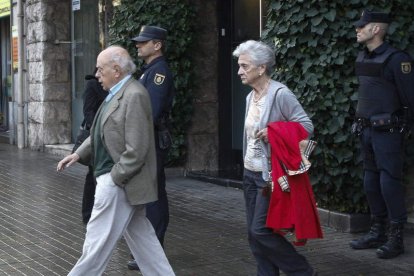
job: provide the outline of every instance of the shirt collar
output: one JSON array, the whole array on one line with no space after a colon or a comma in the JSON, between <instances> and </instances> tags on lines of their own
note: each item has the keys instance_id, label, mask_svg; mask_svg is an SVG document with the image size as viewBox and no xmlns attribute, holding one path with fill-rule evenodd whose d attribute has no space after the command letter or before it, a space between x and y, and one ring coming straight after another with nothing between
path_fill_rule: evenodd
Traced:
<instances>
[{"instance_id":1,"label":"shirt collar","mask_svg":"<svg viewBox=\"0 0 414 276\"><path fill-rule=\"evenodd\" d=\"M160 61L165 59L166 58L162 55L158 57L153 60L148 64L144 64L142 67L142 69L143 71L147 69L156 63Z\"/></svg>"},{"instance_id":2,"label":"shirt collar","mask_svg":"<svg viewBox=\"0 0 414 276\"><path fill-rule=\"evenodd\" d=\"M111 88L106 98L105 97L105 102L109 102L112 98L122 87L129 79L131 76L132 75L128 75L125 77Z\"/></svg>"},{"instance_id":3,"label":"shirt collar","mask_svg":"<svg viewBox=\"0 0 414 276\"><path fill-rule=\"evenodd\" d=\"M366 52L368 56L373 57L377 55L379 55L383 53L389 46L390 45L386 42L383 42L381 45L376 48L371 52L369 52L366 48Z\"/></svg>"}]
</instances>

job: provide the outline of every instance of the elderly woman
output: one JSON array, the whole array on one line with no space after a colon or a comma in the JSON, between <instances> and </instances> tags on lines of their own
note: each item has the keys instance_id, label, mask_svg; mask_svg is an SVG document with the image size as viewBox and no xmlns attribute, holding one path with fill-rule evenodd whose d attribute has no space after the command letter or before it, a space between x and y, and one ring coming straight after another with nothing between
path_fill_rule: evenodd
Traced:
<instances>
[{"instance_id":1,"label":"elderly woman","mask_svg":"<svg viewBox=\"0 0 414 276\"><path fill-rule=\"evenodd\" d=\"M270 75L272 68L275 64L275 53L269 46L262 42L249 40L239 45L232 54L238 58L239 69L238 73L243 84L248 85L253 89L246 98L246 111L243 142L244 173L243 182L244 195L246 204L246 209L249 245L257 262L257 275L267 276L279 275L279 269L288 275L315 275L314 271L305 258L297 252L291 243L281 235L266 226L266 221L270 198L264 194L269 180L269 170L270 148L268 142L268 123L282 121L299 123L309 134L313 132L313 127L312 123L295 96L285 85L271 79Z\"/></svg>"}]
</instances>

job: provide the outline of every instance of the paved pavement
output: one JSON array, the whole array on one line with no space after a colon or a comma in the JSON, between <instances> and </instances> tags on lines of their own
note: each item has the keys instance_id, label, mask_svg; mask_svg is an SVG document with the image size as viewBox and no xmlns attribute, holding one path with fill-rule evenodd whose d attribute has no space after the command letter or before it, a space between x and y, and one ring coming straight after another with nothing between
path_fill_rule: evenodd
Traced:
<instances>
[{"instance_id":1,"label":"paved pavement","mask_svg":"<svg viewBox=\"0 0 414 276\"><path fill-rule=\"evenodd\" d=\"M15 146L0 144L0 275L66 275L80 256L85 231L80 214L83 180L87 169L81 165L75 165L61 173L54 171L59 157L47 153L32 151L26 149L20 150ZM168 178L171 218L165 244L167 255L177 275L182 276L228 275L241 276L255 275L255 263L250 253L246 240L243 197L240 190L207 183L171 174ZM349 249L348 243L356 234L343 233L324 227L325 239L309 241L307 245L298 249L316 269L320 276L343 275L363 276L368 275L414 275L414 233L406 232L406 254L392 260L380 260L375 257L375 250L356 251ZM126 262L129 258L129 252L125 243L122 239L113 255L104 275L140 275L134 271L127 271Z\"/></svg>"}]
</instances>

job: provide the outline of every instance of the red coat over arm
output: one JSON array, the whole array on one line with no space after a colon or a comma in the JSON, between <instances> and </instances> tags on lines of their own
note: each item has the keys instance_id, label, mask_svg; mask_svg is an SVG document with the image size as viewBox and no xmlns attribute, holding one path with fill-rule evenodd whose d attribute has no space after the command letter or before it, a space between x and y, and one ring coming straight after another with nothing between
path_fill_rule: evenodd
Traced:
<instances>
[{"instance_id":1,"label":"red coat over arm","mask_svg":"<svg viewBox=\"0 0 414 276\"><path fill-rule=\"evenodd\" d=\"M275 122L268 125L268 136L271 147L272 177L274 185L269 206L266 226L273 229L278 232L294 231L297 240L304 240L314 238L322 238L323 236L317 211L313 192L308 175L306 172L300 174L289 176L281 164L283 164L288 170L297 171L300 167L302 158L299 146L299 142L307 139L308 134L301 124L296 122ZM282 176L286 176L290 187L290 192L283 192L279 185L277 180Z\"/></svg>"}]
</instances>

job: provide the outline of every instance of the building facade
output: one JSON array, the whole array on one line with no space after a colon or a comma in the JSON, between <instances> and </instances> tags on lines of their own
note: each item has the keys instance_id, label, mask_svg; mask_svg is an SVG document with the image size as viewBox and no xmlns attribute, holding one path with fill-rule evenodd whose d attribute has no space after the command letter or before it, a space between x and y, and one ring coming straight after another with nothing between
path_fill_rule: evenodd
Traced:
<instances>
[{"instance_id":1,"label":"building facade","mask_svg":"<svg viewBox=\"0 0 414 276\"><path fill-rule=\"evenodd\" d=\"M93 72L97 54L107 43L106 36L112 9L120 0L20 0L4 1L0 0L1 93L0 112L0 134L7 132L8 142L22 148L28 147L34 150L61 149L69 150L82 120L82 96L85 83L84 76ZM188 151L185 169L190 172L195 171L230 178L240 179L242 171L242 135L245 105L245 97L250 89L241 85L237 72L237 62L232 56L232 50L243 41L250 39L259 39L263 24L265 0L189 0L196 8L198 14L196 24L197 40L194 54L196 85L194 89L194 112L191 126L188 132ZM414 188L409 186L409 200L410 210L414 205ZM9 12L3 13L8 7Z\"/></svg>"},{"instance_id":2,"label":"building facade","mask_svg":"<svg viewBox=\"0 0 414 276\"><path fill-rule=\"evenodd\" d=\"M108 13L118 1L100 0L67 0L63 1L51 0L13 0L11 5L10 28L17 30L13 36L15 44L10 55L20 60L11 69L10 60L6 61L5 65L10 67L12 95L9 99L10 109L4 113L8 122L10 143L40 151L54 145L67 145L72 143L82 119L82 96L85 76L93 71L96 56L106 44L105 36L110 15ZM209 68L209 70L196 70L196 80L193 122L188 134L188 155L187 170L206 171L233 171L240 174L241 168L241 133L244 110L244 98L247 92L245 87L241 87L237 74L236 61L231 57L231 52L235 45L248 38L259 38L261 25L261 8L263 4L260 0L227 1L207 0L192 0L198 13L197 18L210 18L196 22L197 42L195 57L196 68ZM247 9L253 12L247 20L242 13ZM18 53L19 46L23 49L22 53Z\"/></svg>"}]
</instances>

